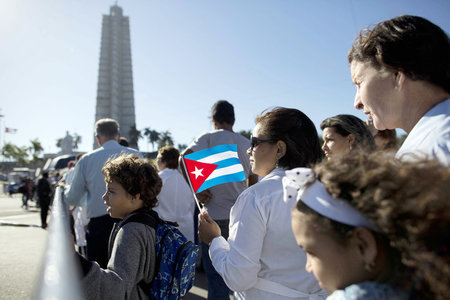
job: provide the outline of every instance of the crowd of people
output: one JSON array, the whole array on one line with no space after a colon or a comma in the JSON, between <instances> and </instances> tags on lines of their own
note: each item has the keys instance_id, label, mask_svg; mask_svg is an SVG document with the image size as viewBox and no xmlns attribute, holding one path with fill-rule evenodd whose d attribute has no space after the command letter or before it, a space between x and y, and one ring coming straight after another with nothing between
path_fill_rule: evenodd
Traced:
<instances>
[{"instance_id":1,"label":"crowd of people","mask_svg":"<svg viewBox=\"0 0 450 300\"><path fill-rule=\"evenodd\" d=\"M140 223L125 221L136 213L158 213L162 219L179 224L179 229L187 240L201 244L201 263L208 281L208 299L229 299L231 291L235 299L446 299L450 293L449 217L450 171L450 46L448 34L428 20L415 16L399 16L361 31L347 55L353 82L356 86L354 105L368 116L366 122L348 113L331 116L320 123L323 139L322 144L312 120L299 109L279 107L262 112L257 118L250 140L234 132L234 106L222 99L213 105L210 116L215 130L200 135L181 153L172 146L159 149L155 165L135 150L120 144L119 124L113 118L96 121L95 132L99 148L82 156L66 181L65 202L86 212L86 252L78 255L83 275L82 284L87 299L149 299L148 286L153 280L159 264L155 249L157 242L155 229ZM185 155L224 144L235 144L246 180L215 185L195 195L182 161ZM402 128L409 135L398 150L395 128Z\"/></svg>"}]
</instances>

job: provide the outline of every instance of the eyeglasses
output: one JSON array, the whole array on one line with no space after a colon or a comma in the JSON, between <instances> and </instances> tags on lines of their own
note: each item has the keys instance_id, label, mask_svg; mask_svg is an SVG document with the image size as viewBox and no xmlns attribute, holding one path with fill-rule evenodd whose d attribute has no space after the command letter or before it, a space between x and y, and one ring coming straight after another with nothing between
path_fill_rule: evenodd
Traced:
<instances>
[{"instance_id":1,"label":"eyeglasses","mask_svg":"<svg viewBox=\"0 0 450 300\"><path fill-rule=\"evenodd\" d=\"M260 139L253 137L251 137L251 147L250 149L253 153L254 147L255 147L262 143L267 142L271 143L276 142L276 140L270 139Z\"/></svg>"}]
</instances>

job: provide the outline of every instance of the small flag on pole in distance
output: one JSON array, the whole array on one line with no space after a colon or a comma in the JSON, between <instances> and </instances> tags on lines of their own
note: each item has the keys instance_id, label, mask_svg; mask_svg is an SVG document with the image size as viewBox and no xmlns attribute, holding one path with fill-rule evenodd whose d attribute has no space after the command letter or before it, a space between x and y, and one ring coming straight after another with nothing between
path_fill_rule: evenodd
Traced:
<instances>
[{"instance_id":1,"label":"small flag on pole in distance","mask_svg":"<svg viewBox=\"0 0 450 300\"><path fill-rule=\"evenodd\" d=\"M224 183L231 182L242 181L246 179L242 164L239 159L237 151L237 145L222 145L188 154L183 157L189 179L192 185L194 192L198 193L213 186Z\"/></svg>"},{"instance_id":2,"label":"small flag on pole in distance","mask_svg":"<svg viewBox=\"0 0 450 300\"><path fill-rule=\"evenodd\" d=\"M17 131L17 129L9 128L10 127L5 127L5 132L8 133L15 134Z\"/></svg>"}]
</instances>

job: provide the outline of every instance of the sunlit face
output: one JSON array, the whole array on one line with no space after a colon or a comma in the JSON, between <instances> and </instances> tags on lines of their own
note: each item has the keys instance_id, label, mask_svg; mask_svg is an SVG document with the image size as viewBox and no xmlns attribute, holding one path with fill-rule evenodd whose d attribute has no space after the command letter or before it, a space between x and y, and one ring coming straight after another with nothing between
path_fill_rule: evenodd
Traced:
<instances>
[{"instance_id":1,"label":"sunlit face","mask_svg":"<svg viewBox=\"0 0 450 300\"><path fill-rule=\"evenodd\" d=\"M352 79L357 89L354 102L354 108L363 110L369 119L373 120L374 127L379 130L391 129L402 126L400 122L402 114L401 101L395 87L396 86L395 75L393 72L385 70L380 71L371 66L369 63L365 63L354 60L350 65Z\"/></svg>"},{"instance_id":2,"label":"sunlit face","mask_svg":"<svg viewBox=\"0 0 450 300\"><path fill-rule=\"evenodd\" d=\"M166 162L165 164L162 160L162 158L161 154L158 154L156 159L156 163L158 171L161 171L165 169L166 167Z\"/></svg>"},{"instance_id":3,"label":"sunlit face","mask_svg":"<svg viewBox=\"0 0 450 300\"><path fill-rule=\"evenodd\" d=\"M319 285L330 293L338 289L343 289L348 286L366 279L364 276L364 265L358 258L356 247L347 246L338 243L336 239L326 232L318 229L317 225L311 224L312 220L294 208L292 215L292 227L294 235L298 245L306 252L307 260L305 268L307 272L312 273L319 280Z\"/></svg>"},{"instance_id":4,"label":"sunlit face","mask_svg":"<svg viewBox=\"0 0 450 300\"><path fill-rule=\"evenodd\" d=\"M277 147L276 143L262 142L254 147L252 152L251 148L247 149L247 153L250 157L250 162L252 169L253 173L263 177L270 173L276 167L277 159ZM258 123L255 127L253 131L252 136L258 139L268 139L268 137L262 134L261 125Z\"/></svg>"},{"instance_id":5,"label":"sunlit face","mask_svg":"<svg viewBox=\"0 0 450 300\"><path fill-rule=\"evenodd\" d=\"M116 218L122 219L135 210L142 207L142 200L139 199L139 197L133 199L133 196L126 191L121 184L113 180L111 183L106 183L106 191L102 198L107 206L108 206L107 211L111 217Z\"/></svg>"},{"instance_id":6,"label":"sunlit face","mask_svg":"<svg viewBox=\"0 0 450 300\"><path fill-rule=\"evenodd\" d=\"M340 134L336 132L334 127L326 127L323 131L323 138L324 142L322 146L322 150L323 150L327 158L329 159L333 156L338 155L342 155L347 154L350 150L351 142L349 136L345 137Z\"/></svg>"}]
</instances>

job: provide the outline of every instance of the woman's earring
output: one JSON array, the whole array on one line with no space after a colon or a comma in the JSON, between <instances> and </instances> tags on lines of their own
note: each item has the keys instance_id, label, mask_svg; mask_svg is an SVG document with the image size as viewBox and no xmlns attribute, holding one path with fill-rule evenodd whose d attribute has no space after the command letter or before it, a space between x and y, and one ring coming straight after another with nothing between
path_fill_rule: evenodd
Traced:
<instances>
[{"instance_id":1,"label":"woman's earring","mask_svg":"<svg viewBox=\"0 0 450 300\"><path fill-rule=\"evenodd\" d=\"M367 263L365 264L364 268L369 272L373 272L375 268L375 262L371 261L373 262Z\"/></svg>"}]
</instances>

